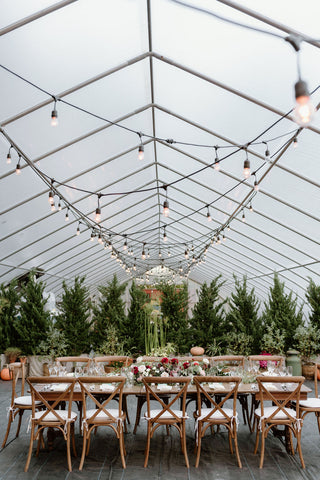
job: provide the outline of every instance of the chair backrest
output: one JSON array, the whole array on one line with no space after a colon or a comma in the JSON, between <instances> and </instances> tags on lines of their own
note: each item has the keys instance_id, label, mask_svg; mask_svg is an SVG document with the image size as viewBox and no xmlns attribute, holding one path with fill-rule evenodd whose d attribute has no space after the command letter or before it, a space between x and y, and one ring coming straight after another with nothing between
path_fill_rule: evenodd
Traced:
<instances>
[{"instance_id":1,"label":"chair backrest","mask_svg":"<svg viewBox=\"0 0 320 480\"><path fill-rule=\"evenodd\" d=\"M161 407L158 414L151 421L156 422L159 420L164 420L167 414L177 421L179 420L178 416L173 411L173 409L178 410L182 410L182 417L186 417L186 403L187 389L192 377L151 377L143 377L143 382L146 389L147 409L147 415L150 419L151 411L150 402L153 400L157 401ZM170 400L167 405L161 397L161 393L168 393L161 390L157 390L157 385L169 384L168 385L174 388L174 393L170 396ZM179 403L181 398L182 400L181 409ZM179 406L178 408L174 408L175 405Z\"/></svg>"},{"instance_id":2,"label":"chair backrest","mask_svg":"<svg viewBox=\"0 0 320 480\"><path fill-rule=\"evenodd\" d=\"M252 367L253 364L257 364L258 362L276 362L276 367L280 367L284 366L285 357L284 357L280 355L251 355L249 356L248 357L249 363L249 367ZM258 364L261 365L260 363Z\"/></svg>"},{"instance_id":3,"label":"chair backrest","mask_svg":"<svg viewBox=\"0 0 320 480\"><path fill-rule=\"evenodd\" d=\"M255 397L261 401L261 417L264 417L265 401L272 402L277 408L272 411L271 415L267 418L267 422L278 421L274 418L277 414L282 413L292 421L297 421L288 411L288 407L292 408L291 402L295 401L296 408L296 412L298 415L301 387L304 382L305 378L301 376L264 376L257 376L257 381L259 388L259 394Z\"/></svg>"},{"instance_id":4,"label":"chair backrest","mask_svg":"<svg viewBox=\"0 0 320 480\"><path fill-rule=\"evenodd\" d=\"M245 356L241 355L224 355L222 356L215 356L210 358L211 362L211 365L213 362L213 366L217 365L218 364L223 364L226 366L239 366L243 368L244 366L245 360Z\"/></svg>"},{"instance_id":5,"label":"chair backrest","mask_svg":"<svg viewBox=\"0 0 320 480\"><path fill-rule=\"evenodd\" d=\"M37 422L43 424L48 422L51 426L55 421L60 424L64 424L71 418L73 394L76 381L74 378L60 377L29 377L27 381L30 387L32 399L32 417L34 417L36 408L36 401L41 401L46 409L41 411L42 415L37 418ZM61 410L54 410L59 404L61 402L68 402L68 414L66 418L60 414ZM53 391L57 392L54 400L47 400L46 394ZM48 416L57 418L53 422L51 419L49 423Z\"/></svg>"},{"instance_id":6,"label":"chair backrest","mask_svg":"<svg viewBox=\"0 0 320 480\"><path fill-rule=\"evenodd\" d=\"M201 416L201 410L203 399L205 396L207 405L210 405L211 410L210 411L203 420L205 420L213 415L218 410L227 422L231 421L232 417L236 417L237 397L238 388L241 381L241 377L235 376L194 376L193 379L197 389L197 403L198 415ZM227 391L224 388L222 396L217 395L217 397L208 392L208 388L203 386L202 384L221 383L223 387L227 387ZM225 403L230 399L234 400L232 409L233 413L231 417L223 410Z\"/></svg>"},{"instance_id":7,"label":"chair backrest","mask_svg":"<svg viewBox=\"0 0 320 480\"><path fill-rule=\"evenodd\" d=\"M73 356L66 357L68 356L64 357L56 357L58 358L54 359L62 365L66 364L67 363L80 363L84 364L81 366L89 366L91 360L89 357Z\"/></svg>"},{"instance_id":8,"label":"chair backrest","mask_svg":"<svg viewBox=\"0 0 320 480\"><path fill-rule=\"evenodd\" d=\"M132 358L128 356L96 356L98 357L94 357L93 361L97 364L102 363L107 366L113 366L113 364L118 364L118 365L122 364L123 368L129 366L132 362Z\"/></svg>"},{"instance_id":9,"label":"chair backrest","mask_svg":"<svg viewBox=\"0 0 320 480\"><path fill-rule=\"evenodd\" d=\"M120 419L122 412L122 403L123 389L126 381L126 377L120 376L89 376L87 377L82 377L78 379L81 388L83 409L83 419L86 419L90 423L94 423L95 418L102 412L107 416L107 421L116 422L117 420L113 414L110 411L109 403L117 396L118 404L118 416ZM87 400L91 400L94 404L95 410L91 416L87 418ZM102 394L104 390L108 393L107 398L103 397L103 400L99 400L99 395L95 396L98 393ZM113 390L105 389L101 388L106 385L113 386Z\"/></svg>"},{"instance_id":10,"label":"chair backrest","mask_svg":"<svg viewBox=\"0 0 320 480\"><path fill-rule=\"evenodd\" d=\"M15 400L18 396L24 396L24 392L26 375L25 363L16 362L8 365L9 371L13 372L12 373L12 388L11 405L13 405ZM17 392L17 384L20 377L21 379L21 384L20 393Z\"/></svg>"}]
</instances>

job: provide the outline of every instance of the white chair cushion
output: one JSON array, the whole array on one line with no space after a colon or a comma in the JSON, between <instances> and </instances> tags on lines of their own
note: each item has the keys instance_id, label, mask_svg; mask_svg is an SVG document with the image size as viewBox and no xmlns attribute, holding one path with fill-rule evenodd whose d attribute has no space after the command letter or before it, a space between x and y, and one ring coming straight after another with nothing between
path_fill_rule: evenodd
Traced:
<instances>
[{"instance_id":1,"label":"white chair cushion","mask_svg":"<svg viewBox=\"0 0 320 480\"><path fill-rule=\"evenodd\" d=\"M266 418L272 415L272 413L276 411L278 407L274 406L270 407L268 407L264 408L264 418ZM283 420L288 419L288 417L283 411L279 411L273 418L273 419L278 420ZM296 411L290 408L285 409L292 417L296 418ZM260 417L261 417L261 409L260 407L255 410L255 414Z\"/></svg>"},{"instance_id":2,"label":"white chair cushion","mask_svg":"<svg viewBox=\"0 0 320 480\"><path fill-rule=\"evenodd\" d=\"M55 422L60 420L51 412L50 412L44 417L43 421L48 422L52 421ZM64 420L68 419L68 410L57 410L57 414ZM43 415L44 411L37 411L39 412L35 412L35 417L33 418L38 419ZM77 413L71 411L71 421L75 421L77 418Z\"/></svg>"},{"instance_id":3,"label":"white chair cushion","mask_svg":"<svg viewBox=\"0 0 320 480\"><path fill-rule=\"evenodd\" d=\"M302 400L299 402L299 406L310 408L319 408L320 410L320 398L310 398L306 400Z\"/></svg>"},{"instance_id":4,"label":"white chair cushion","mask_svg":"<svg viewBox=\"0 0 320 480\"><path fill-rule=\"evenodd\" d=\"M28 396L23 396L15 398L15 402L14 400L15 405L30 406L32 405L32 398L29 394ZM40 405L42 402L38 400L34 402L36 405Z\"/></svg>"},{"instance_id":5,"label":"white chair cushion","mask_svg":"<svg viewBox=\"0 0 320 480\"><path fill-rule=\"evenodd\" d=\"M106 409L114 418L118 419L119 411L119 409L107 409L106 407ZM98 414L94 419L101 419L99 420L106 419L111 419L102 411L101 410ZM94 415L97 411L97 409L90 409L86 411L86 415L87 419Z\"/></svg>"},{"instance_id":6,"label":"white chair cushion","mask_svg":"<svg viewBox=\"0 0 320 480\"><path fill-rule=\"evenodd\" d=\"M201 420L208 416L213 409L214 408L202 408L201 411L201 416L197 419L200 420ZM224 419L226 418L222 413L221 411L217 410L209 418L215 419L218 420ZM231 418L233 415L233 410L229 408L223 408L225 409L221 409L226 413L227 416Z\"/></svg>"},{"instance_id":7,"label":"white chair cushion","mask_svg":"<svg viewBox=\"0 0 320 480\"><path fill-rule=\"evenodd\" d=\"M160 409L150 410L150 417L148 417L147 411L145 414L145 418L155 418L162 410ZM173 415L172 415L169 411L164 413L158 418L161 419L174 419ZM183 416L183 412L180 410L176 410L172 409L172 411L177 417L182 418Z\"/></svg>"}]
</instances>

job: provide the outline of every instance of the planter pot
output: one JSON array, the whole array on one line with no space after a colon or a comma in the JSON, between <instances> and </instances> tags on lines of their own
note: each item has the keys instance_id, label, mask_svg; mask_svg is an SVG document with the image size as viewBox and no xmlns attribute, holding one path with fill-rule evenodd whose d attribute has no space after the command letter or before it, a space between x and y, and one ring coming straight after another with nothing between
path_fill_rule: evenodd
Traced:
<instances>
[{"instance_id":1,"label":"planter pot","mask_svg":"<svg viewBox=\"0 0 320 480\"><path fill-rule=\"evenodd\" d=\"M49 374L48 369L48 365L52 360L51 358L42 356L38 356L34 355L36 356L30 356L28 357L29 369L29 376L44 376L42 375L48 376Z\"/></svg>"},{"instance_id":2,"label":"planter pot","mask_svg":"<svg viewBox=\"0 0 320 480\"><path fill-rule=\"evenodd\" d=\"M204 354L204 349L201 347L192 347L190 351L191 355L194 356L200 356Z\"/></svg>"},{"instance_id":3,"label":"planter pot","mask_svg":"<svg viewBox=\"0 0 320 480\"><path fill-rule=\"evenodd\" d=\"M1 379L5 381L12 380L12 373L7 366L4 366L4 368L2 368L0 375Z\"/></svg>"},{"instance_id":4,"label":"planter pot","mask_svg":"<svg viewBox=\"0 0 320 480\"><path fill-rule=\"evenodd\" d=\"M302 374L305 378L309 379L313 379L314 377L314 364L306 364L302 365Z\"/></svg>"}]
</instances>

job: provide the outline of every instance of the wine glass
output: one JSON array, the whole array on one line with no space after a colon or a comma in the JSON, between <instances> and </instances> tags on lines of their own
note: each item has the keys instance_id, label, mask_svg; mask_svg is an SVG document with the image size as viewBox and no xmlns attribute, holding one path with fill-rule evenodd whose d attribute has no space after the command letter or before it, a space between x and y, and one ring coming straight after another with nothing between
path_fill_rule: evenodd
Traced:
<instances>
[{"instance_id":1,"label":"wine glass","mask_svg":"<svg viewBox=\"0 0 320 480\"><path fill-rule=\"evenodd\" d=\"M77 377L81 376L82 372L82 367L80 366L76 366L75 369L75 377Z\"/></svg>"}]
</instances>

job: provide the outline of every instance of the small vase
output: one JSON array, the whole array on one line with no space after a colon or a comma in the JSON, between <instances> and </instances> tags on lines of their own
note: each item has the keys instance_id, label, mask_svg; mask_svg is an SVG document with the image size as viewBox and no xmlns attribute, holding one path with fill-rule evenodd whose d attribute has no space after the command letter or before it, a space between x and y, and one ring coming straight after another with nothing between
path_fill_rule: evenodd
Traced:
<instances>
[{"instance_id":1,"label":"small vase","mask_svg":"<svg viewBox=\"0 0 320 480\"><path fill-rule=\"evenodd\" d=\"M204 349L201 347L192 347L190 351L191 355L194 356L200 356L204 354Z\"/></svg>"}]
</instances>

